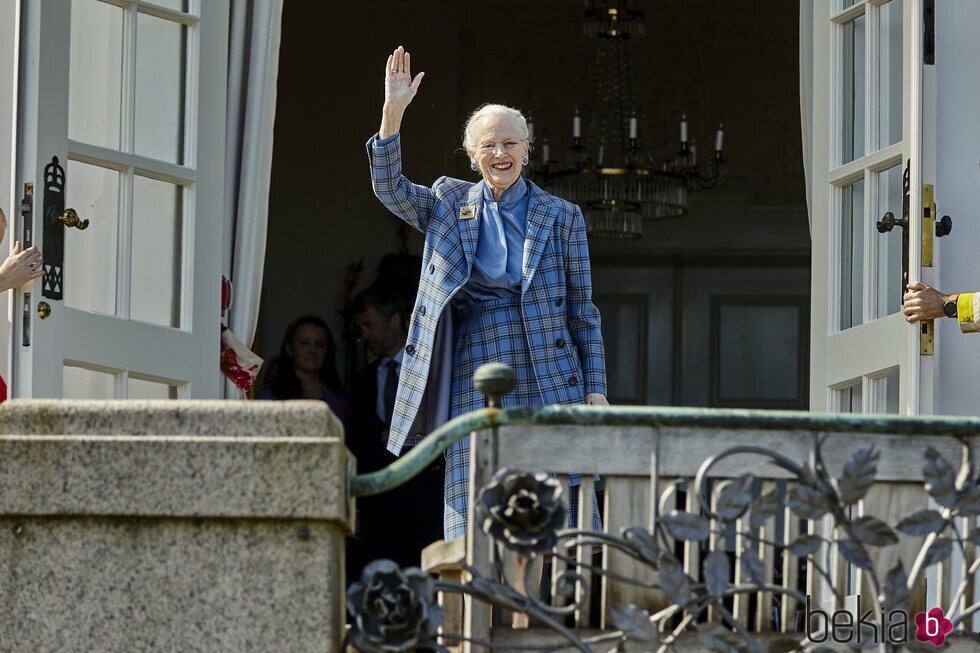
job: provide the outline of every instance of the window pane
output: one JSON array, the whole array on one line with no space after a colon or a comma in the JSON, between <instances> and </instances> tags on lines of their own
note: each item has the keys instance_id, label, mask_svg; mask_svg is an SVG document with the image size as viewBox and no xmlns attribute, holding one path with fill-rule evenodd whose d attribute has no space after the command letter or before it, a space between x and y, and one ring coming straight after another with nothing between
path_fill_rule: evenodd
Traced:
<instances>
[{"instance_id":1,"label":"window pane","mask_svg":"<svg viewBox=\"0 0 980 653\"><path fill-rule=\"evenodd\" d=\"M840 91L841 107L842 163L846 163L864 155L865 117L864 97L865 93L865 17L862 15L843 26L841 85Z\"/></svg>"},{"instance_id":2,"label":"window pane","mask_svg":"<svg viewBox=\"0 0 980 653\"><path fill-rule=\"evenodd\" d=\"M864 201L864 180L842 188L840 265L841 279L840 295L841 299L839 328L843 330L861 324L863 319L864 217L863 213Z\"/></svg>"},{"instance_id":3,"label":"window pane","mask_svg":"<svg viewBox=\"0 0 980 653\"><path fill-rule=\"evenodd\" d=\"M132 319L177 327L180 320L179 306L180 300L181 250L183 217L183 187L136 175L134 179L134 192L132 230L131 306L130 315Z\"/></svg>"},{"instance_id":4,"label":"window pane","mask_svg":"<svg viewBox=\"0 0 980 653\"><path fill-rule=\"evenodd\" d=\"M897 371L887 376L873 380L875 402L874 413L895 414L899 414L899 390L900 380L899 373Z\"/></svg>"},{"instance_id":5,"label":"window pane","mask_svg":"<svg viewBox=\"0 0 980 653\"><path fill-rule=\"evenodd\" d=\"M69 112L68 135L73 140L114 149L120 147L120 123L122 92L122 75L123 9L92 0L73 0L71 7L71 24L69 74Z\"/></svg>"},{"instance_id":6,"label":"window pane","mask_svg":"<svg viewBox=\"0 0 980 653\"><path fill-rule=\"evenodd\" d=\"M65 265L64 276L66 305L78 309L108 314L116 314L117 249L120 181L118 171L69 160L67 167L66 192L67 207L75 208L80 218L89 219L89 226L83 231L72 228L65 228Z\"/></svg>"},{"instance_id":7,"label":"window pane","mask_svg":"<svg viewBox=\"0 0 980 653\"><path fill-rule=\"evenodd\" d=\"M111 374L70 366L63 366L63 398L68 399L115 399L115 377Z\"/></svg>"},{"instance_id":8,"label":"window pane","mask_svg":"<svg viewBox=\"0 0 980 653\"><path fill-rule=\"evenodd\" d=\"M861 381L856 384L843 389L835 390L837 397L837 404L841 413L863 413L862 402L863 391Z\"/></svg>"},{"instance_id":9,"label":"window pane","mask_svg":"<svg viewBox=\"0 0 980 653\"><path fill-rule=\"evenodd\" d=\"M902 16L903 11L902 0L892 0L880 8L880 15L878 32L879 100L881 104L879 114L879 147L884 147L899 142L902 138L903 47Z\"/></svg>"},{"instance_id":10,"label":"window pane","mask_svg":"<svg viewBox=\"0 0 980 653\"><path fill-rule=\"evenodd\" d=\"M147 15L139 14L137 29L135 151L139 154L173 163L184 164L184 127L186 26Z\"/></svg>"},{"instance_id":11,"label":"window pane","mask_svg":"<svg viewBox=\"0 0 980 653\"><path fill-rule=\"evenodd\" d=\"M900 311L902 291L902 246L903 232L900 227L896 227L890 232L879 235L876 241L877 249L877 264L876 277L877 287L875 316L880 317ZM901 164L881 172L878 179L878 198L876 216L882 216L889 211L897 218L902 218L903 189Z\"/></svg>"},{"instance_id":12,"label":"window pane","mask_svg":"<svg viewBox=\"0 0 980 653\"><path fill-rule=\"evenodd\" d=\"M842 8L844 9L848 8L852 6L857 2L860 0L843 0L843 4Z\"/></svg>"},{"instance_id":13,"label":"window pane","mask_svg":"<svg viewBox=\"0 0 980 653\"><path fill-rule=\"evenodd\" d=\"M128 399L177 399L177 387L172 385L144 380L130 376L127 381L128 393Z\"/></svg>"}]
</instances>

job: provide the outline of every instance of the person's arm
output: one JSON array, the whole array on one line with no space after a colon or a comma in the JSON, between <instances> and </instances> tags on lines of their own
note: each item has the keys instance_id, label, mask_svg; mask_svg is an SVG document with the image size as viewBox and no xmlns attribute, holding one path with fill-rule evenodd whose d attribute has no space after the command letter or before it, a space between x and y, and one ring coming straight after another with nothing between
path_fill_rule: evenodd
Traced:
<instances>
[{"instance_id":1,"label":"person's arm","mask_svg":"<svg viewBox=\"0 0 980 653\"><path fill-rule=\"evenodd\" d=\"M955 299L957 306L957 322L962 332L967 333L980 331L980 293L974 292L968 293L960 293Z\"/></svg>"},{"instance_id":2,"label":"person's arm","mask_svg":"<svg viewBox=\"0 0 980 653\"><path fill-rule=\"evenodd\" d=\"M980 293L959 293L947 295L927 285L917 282L908 285L908 290L903 298L903 312L907 321L913 323L923 320L931 320L946 317L944 305L955 302L956 308L955 318L962 332L980 332Z\"/></svg>"},{"instance_id":3,"label":"person's arm","mask_svg":"<svg viewBox=\"0 0 980 653\"><path fill-rule=\"evenodd\" d=\"M33 245L25 250L23 250L20 242L16 241L12 253L0 265L0 292L17 288L28 282L41 277L44 273L42 255Z\"/></svg>"},{"instance_id":4,"label":"person's arm","mask_svg":"<svg viewBox=\"0 0 980 653\"><path fill-rule=\"evenodd\" d=\"M371 169L372 187L375 194L390 211L413 227L424 233L428 227L428 221L435 203L435 194L430 188L411 183L402 173L402 158L400 144L400 127L406 109L414 98L424 73L420 73L412 80L410 69L410 55L400 45L388 58L385 70L385 99L379 131L369 139L366 145Z\"/></svg>"},{"instance_id":5,"label":"person's arm","mask_svg":"<svg viewBox=\"0 0 980 653\"><path fill-rule=\"evenodd\" d=\"M577 349L582 367L586 403L592 405L608 405L604 346L600 326L600 314L592 300L591 270L583 215L580 208L575 207L569 240L565 254L567 285L567 310L569 331Z\"/></svg>"}]
</instances>

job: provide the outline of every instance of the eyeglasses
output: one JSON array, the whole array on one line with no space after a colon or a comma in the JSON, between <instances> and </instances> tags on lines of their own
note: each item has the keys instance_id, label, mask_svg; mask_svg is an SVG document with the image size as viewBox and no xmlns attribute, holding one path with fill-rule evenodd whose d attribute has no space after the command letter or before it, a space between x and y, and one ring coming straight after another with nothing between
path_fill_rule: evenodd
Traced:
<instances>
[{"instance_id":1,"label":"eyeglasses","mask_svg":"<svg viewBox=\"0 0 980 653\"><path fill-rule=\"evenodd\" d=\"M479 145L479 150L486 152L491 152L496 151L498 145L502 146L507 153L511 152L519 146L520 146L522 141L508 140L509 141L497 142L490 142Z\"/></svg>"}]
</instances>

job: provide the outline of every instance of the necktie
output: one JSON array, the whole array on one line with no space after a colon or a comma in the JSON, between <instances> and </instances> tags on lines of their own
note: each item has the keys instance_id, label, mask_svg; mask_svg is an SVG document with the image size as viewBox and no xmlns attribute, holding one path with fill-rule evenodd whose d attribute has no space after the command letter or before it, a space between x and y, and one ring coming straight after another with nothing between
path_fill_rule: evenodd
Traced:
<instances>
[{"instance_id":1,"label":"necktie","mask_svg":"<svg viewBox=\"0 0 980 653\"><path fill-rule=\"evenodd\" d=\"M398 378L396 370L399 362L392 360L386 361L387 372L384 387L385 424L390 427L392 421L395 399L397 391Z\"/></svg>"}]
</instances>

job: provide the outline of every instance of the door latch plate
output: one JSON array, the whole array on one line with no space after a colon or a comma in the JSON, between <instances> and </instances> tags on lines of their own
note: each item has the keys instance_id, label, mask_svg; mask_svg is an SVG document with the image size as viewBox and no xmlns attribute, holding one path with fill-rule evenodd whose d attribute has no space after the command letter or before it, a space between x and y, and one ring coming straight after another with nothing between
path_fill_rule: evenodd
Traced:
<instances>
[{"instance_id":1,"label":"door latch plate","mask_svg":"<svg viewBox=\"0 0 980 653\"><path fill-rule=\"evenodd\" d=\"M933 262L934 236L936 209L936 204L934 200L934 187L930 184L924 184L922 191L922 211L921 252L921 265L924 267L933 267Z\"/></svg>"}]
</instances>

